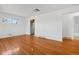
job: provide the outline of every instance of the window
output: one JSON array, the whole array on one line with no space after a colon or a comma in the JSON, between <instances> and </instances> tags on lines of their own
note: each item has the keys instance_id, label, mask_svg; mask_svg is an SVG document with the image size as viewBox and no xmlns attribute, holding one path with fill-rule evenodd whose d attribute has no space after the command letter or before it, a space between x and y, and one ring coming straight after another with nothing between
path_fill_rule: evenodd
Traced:
<instances>
[{"instance_id":1,"label":"window","mask_svg":"<svg viewBox=\"0 0 79 59\"><path fill-rule=\"evenodd\" d=\"M0 23L7 24L17 24L18 20L15 18L0 18Z\"/></svg>"}]
</instances>

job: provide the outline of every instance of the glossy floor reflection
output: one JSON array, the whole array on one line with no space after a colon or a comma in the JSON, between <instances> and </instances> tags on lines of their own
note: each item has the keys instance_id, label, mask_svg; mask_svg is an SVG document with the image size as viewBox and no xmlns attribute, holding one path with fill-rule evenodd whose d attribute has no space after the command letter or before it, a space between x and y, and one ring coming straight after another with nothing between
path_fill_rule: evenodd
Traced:
<instances>
[{"instance_id":1,"label":"glossy floor reflection","mask_svg":"<svg viewBox=\"0 0 79 59\"><path fill-rule=\"evenodd\" d=\"M7 50L2 53L2 55L13 55L11 54L16 53L21 49L19 48L15 48L13 49Z\"/></svg>"},{"instance_id":2,"label":"glossy floor reflection","mask_svg":"<svg viewBox=\"0 0 79 59\"><path fill-rule=\"evenodd\" d=\"M72 55L79 54L79 40L72 40L74 41L70 40L65 40L62 42L57 41L53 40L52 40L41 38L36 37L27 35L20 35L22 36L18 36L6 38L0 39L0 54L3 55Z\"/></svg>"}]
</instances>

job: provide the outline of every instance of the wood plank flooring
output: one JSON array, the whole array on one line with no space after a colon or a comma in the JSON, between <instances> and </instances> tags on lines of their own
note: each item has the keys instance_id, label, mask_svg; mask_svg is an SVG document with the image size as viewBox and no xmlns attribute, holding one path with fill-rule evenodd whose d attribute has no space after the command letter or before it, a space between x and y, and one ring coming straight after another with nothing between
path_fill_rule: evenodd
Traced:
<instances>
[{"instance_id":1,"label":"wood plank flooring","mask_svg":"<svg viewBox=\"0 0 79 59\"><path fill-rule=\"evenodd\" d=\"M0 55L78 55L79 53L79 40L65 40L62 42L57 41L53 40L43 39L45 38L40 38L32 36L26 35L20 35L22 36L18 36L6 38L0 39Z\"/></svg>"}]
</instances>

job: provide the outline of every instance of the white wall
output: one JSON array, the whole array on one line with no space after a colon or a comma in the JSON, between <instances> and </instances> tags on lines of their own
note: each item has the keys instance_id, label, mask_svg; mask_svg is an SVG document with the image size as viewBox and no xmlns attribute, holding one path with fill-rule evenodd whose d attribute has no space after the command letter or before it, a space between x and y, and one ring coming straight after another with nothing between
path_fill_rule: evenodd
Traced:
<instances>
[{"instance_id":1,"label":"white wall","mask_svg":"<svg viewBox=\"0 0 79 59\"><path fill-rule=\"evenodd\" d=\"M63 15L62 24L62 37L69 37L73 38L73 34L74 28L73 29L74 22L73 21L73 17L74 16L70 15L66 14L68 15Z\"/></svg>"},{"instance_id":2,"label":"white wall","mask_svg":"<svg viewBox=\"0 0 79 59\"><path fill-rule=\"evenodd\" d=\"M74 30L75 36L77 33L79 37L79 16L75 16L73 17L74 25Z\"/></svg>"},{"instance_id":3,"label":"white wall","mask_svg":"<svg viewBox=\"0 0 79 59\"><path fill-rule=\"evenodd\" d=\"M36 36L40 36L55 40L60 41L62 41L62 37L73 37L73 17L71 15L67 15L73 12L74 11L75 13L74 9L79 9L77 7L75 8L72 7L72 8L63 9L48 13L39 15L38 16L36 19L35 24L35 34ZM21 23L16 25L17 24L0 24L0 37L6 36L4 37L8 36L8 34L16 35L29 34L30 32L30 17L28 20L24 20L28 18L26 18L19 16L11 14L4 13L0 13L0 17L4 17L5 16L10 17L14 17L19 18Z\"/></svg>"},{"instance_id":4,"label":"white wall","mask_svg":"<svg viewBox=\"0 0 79 59\"><path fill-rule=\"evenodd\" d=\"M10 35L8 34L13 34L11 36L21 35L26 34L26 21L24 17L19 16L5 13L0 13L0 17L14 17L19 19L19 24L0 24L0 38L6 37Z\"/></svg>"},{"instance_id":5,"label":"white wall","mask_svg":"<svg viewBox=\"0 0 79 59\"><path fill-rule=\"evenodd\" d=\"M62 20L61 22L62 16L60 14L54 13L48 13L46 14L38 15L37 19L36 17L35 26L35 36L39 36L38 37L40 36L43 37L54 40L61 41L62 41ZM30 33L29 28L30 30L30 25L29 27L30 23L29 25L30 21L30 17L28 21L27 33L28 35Z\"/></svg>"},{"instance_id":6,"label":"white wall","mask_svg":"<svg viewBox=\"0 0 79 59\"><path fill-rule=\"evenodd\" d=\"M59 41L62 41L62 38L65 37L69 37L73 38L74 32L73 34L74 29L73 26L74 24L73 19L73 15L72 17L71 13L67 13L67 14L65 13L69 11L67 9L66 12L64 10L61 10L53 12L40 15L38 15L37 19L36 17L36 21L35 24L36 22L35 26L36 24L35 29L35 35L38 36L46 37L47 38ZM29 30L30 28L29 24L30 25L29 23L31 22L29 21L30 19L29 17L27 28L27 34L31 33L30 32Z\"/></svg>"},{"instance_id":7,"label":"white wall","mask_svg":"<svg viewBox=\"0 0 79 59\"><path fill-rule=\"evenodd\" d=\"M73 38L74 32L74 25L73 16L71 14L73 13L68 13L72 10L71 9L67 10L63 9L65 10L61 10L53 12L40 15L38 15L38 17L36 19L36 24L35 28L36 32L35 30L36 34L35 32L36 36L40 36L55 40L62 41L62 38L65 37L69 37ZM30 18L29 17L27 28L27 32L29 35L30 31L29 32L30 27L29 25L30 21L29 23Z\"/></svg>"}]
</instances>

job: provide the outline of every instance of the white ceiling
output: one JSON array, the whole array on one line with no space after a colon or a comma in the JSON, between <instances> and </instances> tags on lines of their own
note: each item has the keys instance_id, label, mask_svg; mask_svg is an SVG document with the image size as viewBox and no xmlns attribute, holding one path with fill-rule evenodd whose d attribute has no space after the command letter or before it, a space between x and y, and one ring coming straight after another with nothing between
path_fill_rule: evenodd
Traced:
<instances>
[{"instance_id":1,"label":"white ceiling","mask_svg":"<svg viewBox=\"0 0 79 59\"><path fill-rule=\"evenodd\" d=\"M51 12L58 10L64 9L65 8L69 8L75 5L67 4L0 4L0 12L4 12L13 14L26 17L29 17L33 15L33 9L37 8L41 10L40 11L39 13L41 14Z\"/></svg>"}]
</instances>

